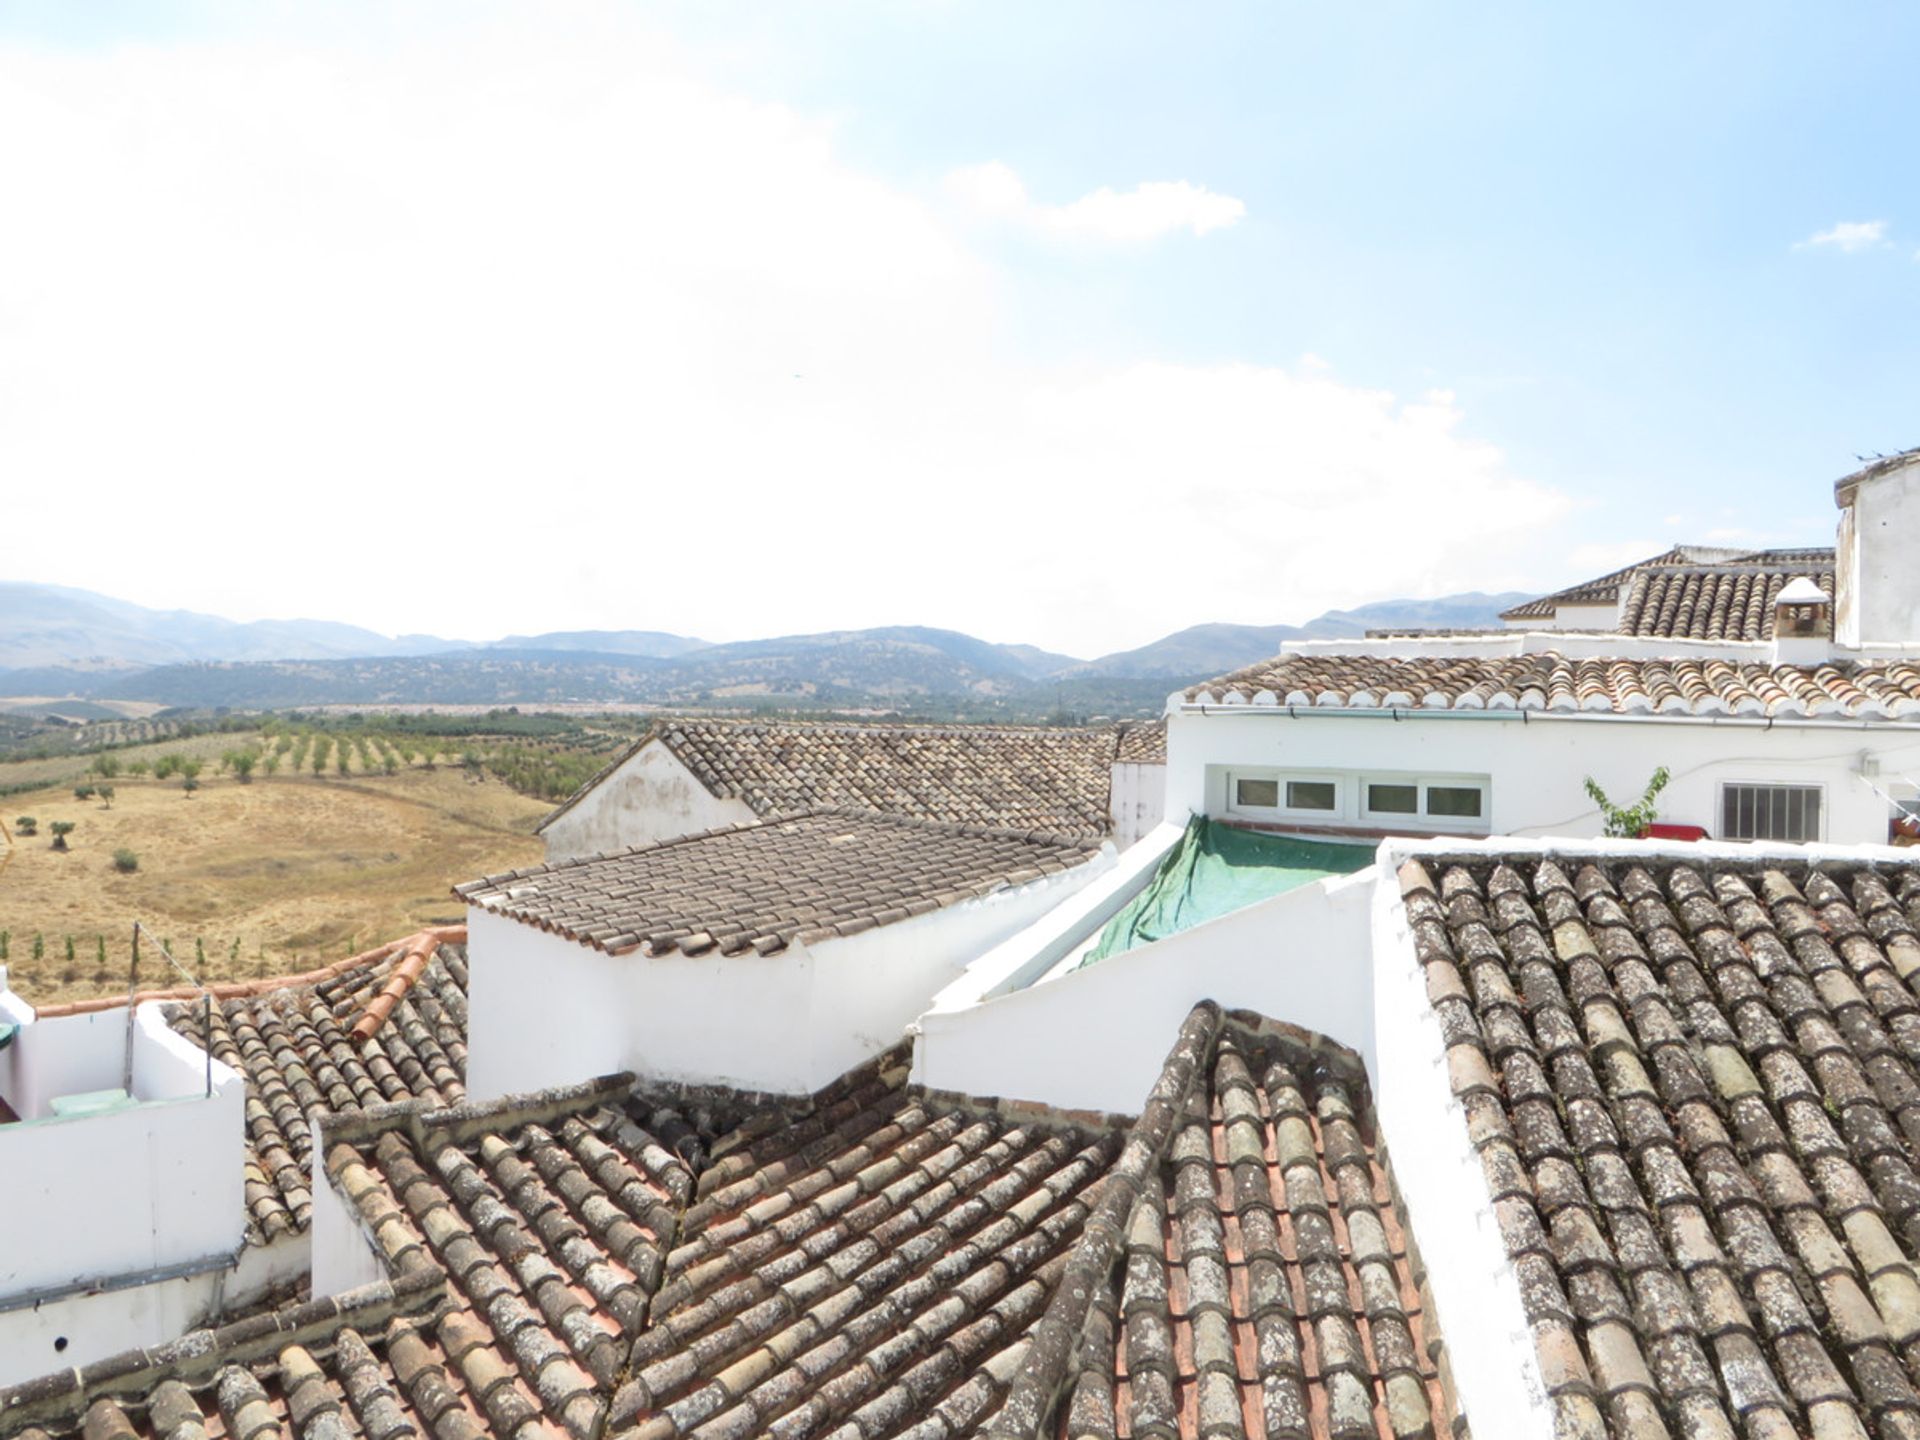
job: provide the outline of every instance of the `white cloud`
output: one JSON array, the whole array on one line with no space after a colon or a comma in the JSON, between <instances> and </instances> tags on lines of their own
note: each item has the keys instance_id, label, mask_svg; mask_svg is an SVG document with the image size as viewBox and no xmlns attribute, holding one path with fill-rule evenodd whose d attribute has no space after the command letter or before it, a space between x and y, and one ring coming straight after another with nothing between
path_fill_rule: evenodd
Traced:
<instances>
[{"instance_id":1,"label":"white cloud","mask_svg":"<svg viewBox=\"0 0 1920 1440\"><path fill-rule=\"evenodd\" d=\"M10 573L241 617L298 614L477 638L555 628L656 627L718 638L912 621L1085 653L1129 646L1198 620L1280 621L1387 595L1464 589L1535 563L1540 528L1566 511L1562 497L1514 475L1445 393L1409 399L1343 382L1329 365L1164 364L1139 354L1084 368L1036 367L1016 347L1003 275L936 204L847 163L825 123L713 88L622 11L571 10L572 29L534 13L525 22L287 47L263 39L83 52L0 48L0 459Z\"/></svg>"},{"instance_id":2,"label":"white cloud","mask_svg":"<svg viewBox=\"0 0 1920 1440\"><path fill-rule=\"evenodd\" d=\"M1839 222L1830 228L1816 233L1807 239L1796 243L1794 249L1829 248L1850 254L1881 246L1887 242L1889 223L1883 219L1863 222Z\"/></svg>"},{"instance_id":3,"label":"white cloud","mask_svg":"<svg viewBox=\"0 0 1920 1440\"><path fill-rule=\"evenodd\" d=\"M1117 244L1141 244L1184 230L1198 237L1233 225L1245 215L1244 202L1186 181L1144 182L1123 193L1104 186L1064 206L1034 202L1018 174L999 161L959 168L946 176L945 187L950 196L984 216L1062 237Z\"/></svg>"}]
</instances>

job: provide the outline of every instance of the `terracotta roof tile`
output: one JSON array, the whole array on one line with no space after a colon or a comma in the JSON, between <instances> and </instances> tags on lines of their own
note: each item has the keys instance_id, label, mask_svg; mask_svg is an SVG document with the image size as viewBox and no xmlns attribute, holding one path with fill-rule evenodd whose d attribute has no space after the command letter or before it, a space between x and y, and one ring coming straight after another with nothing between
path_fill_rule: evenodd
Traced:
<instances>
[{"instance_id":1,"label":"terracotta roof tile","mask_svg":"<svg viewBox=\"0 0 1920 1440\"><path fill-rule=\"evenodd\" d=\"M1514 656L1397 658L1362 656L1283 655L1186 690L1187 702L1380 709L1522 710L1565 713L1588 711L1619 714L1734 715L1912 720L1920 716L1920 665L1910 661L1773 666L1720 660L1575 659L1553 652Z\"/></svg>"},{"instance_id":2,"label":"terracotta roof tile","mask_svg":"<svg viewBox=\"0 0 1920 1440\"><path fill-rule=\"evenodd\" d=\"M176 1000L165 1007L170 1026L242 1075L246 1083L245 1193L251 1243L267 1243L309 1227L311 1212L311 1120L342 1111L414 1099L437 1105L456 1103L465 1096L467 1007L465 945L439 943L440 930L406 940L315 982L263 984L244 995L221 1000L211 1008L211 1043L206 1038L200 1001Z\"/></svg>"},{"instance_id":3,"label":"terracotta roof tile","mask_svg":"<svg viewBox=\"0 0 1920 1440\"><path fill-rule=\"evenodd\" d=\"M1559 605L1602 604L1617 601L1623 589L1641 572L1659 567L1732 561L1744 553L1736 548L1693 545L1675 545L1665 552L1603 575L1522 603L1501 613L1502 620L1553 617Z\"/></svg>"},{"instance_id":4,"label":"terracotta roof tile","mask_svg":"<svg viewBox=\"0 0 1920 1440\"><path fill-rule=\"evenodd\" d=\"M1767 562L1703 567L1669 566L1644 569L1633 577L1624 600L1619 628L1622 633L1654 637L1757 642L1774 638L1774 601L1793 579L1804 576L1815 581L1831 599L1836 593L1832 551L1806 561L1787 556ZM1831 609L1825 633L1831 634Z\"/></svg>"},{"instance_id":5,"label":"terracotta roof tile","mask_svg":"<svg viewBox=\"0 0 1920 1440\"><path fill-rule=\"evenodd\" d=\"M461 899L609 953L769 953L940 907L1082 864L1098 850L1097 840L920 821L859 811L825 811L678 838L650 846L491 876L456 887Z\"/></svg>"},{"instance_id":6,"label":"terracotta roof tile","mask_svg":"<svg viewBox=\"0 0 1920 1440\"><path fill-rule=\"evenodd\" d=\"M1416 1257L1410 1254L1355 1057L1322 1040L1202 1004L1182 1027L1140 1118L1129 1123L927 1094L907 1087L904 1046L803 1101L711 1089L632 1085L628 1076L480 1105L392 1107L331 1117L321 1127L327 1169L395 1279L0 1393L0 1434L251 1434L277 1426L299 1438L429 1436L835 1437L839 1440L1109 1434L1217 1437L1266 1416L1269 1434L1423 1436L1459 1433Z\"/></svg>"},{"instance_id":7,"label":"terracotta roof tile","mask_svg":"<svg viewBox=\"0 0 1920 1440\"><path fill-rule=\"evenodd\" d=\"M1115 763L1150 765L1164 765L1166 761L1166 720L1162 718L1149 722L1130 722L1120 727Z\"/></svg>"},{"instance_id":8,"label":"terracotta roof tile","mask_svg":"<svg viewBox=\"0 0 1920 1440\"><path fill-rule=\"evenodd\" d=\"M715 795L741 800L762 818L832 808L853 808L945 822L1068 833L1106 833L1111 827L1109 804L1112 763L1124 732L1115 728L1080 728L770 723L715 720L677 720L662 723L601 771L541 823L544 830L642 747L658 739Z\"/></svg>"},{"instance_id":9,"label":"terracotta roof tile","mask_svg":"<svg viewBox=\"0 0 1920 1440\"><path fill-rule=\"evenodd\" d=\"M1665 1434L1909 1436L1920 1432L1920 1138L1919 869L1682 862L1651 853L1645 863L1609 858L1436 860L1403 868L1400 883L1450 1063L1552 1391L1569 1405L1592 1405L1618 1440Z\"/></svg>"}]
</instances>

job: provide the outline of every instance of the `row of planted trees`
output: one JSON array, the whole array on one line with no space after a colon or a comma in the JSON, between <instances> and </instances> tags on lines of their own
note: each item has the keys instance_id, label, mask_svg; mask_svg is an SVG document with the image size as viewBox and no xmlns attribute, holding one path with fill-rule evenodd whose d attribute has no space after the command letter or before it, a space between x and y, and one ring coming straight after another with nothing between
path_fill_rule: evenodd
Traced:
<instances>
[{"instance_id":1,"label":"row of planted trees","mask_svg":"<svg viewBox=\"0 0 1920 1440\"><path fill-rule=\"evenodd\" d=\"M96 993L107 992L126 984L132 957L130 935L111 940L103 934L76 936L70 933L0 931L0 963L9 966L9 984L15 989L29 994L57 987L70 988L83 984ZM245 956L240 938L210 949L203 937L195 937L189 950L178 948L170 937L160 943L204 982L262 977L299 968L301 962L290 958L270 959L264 947L256 946L253 955ZM148 962L164 963L143 947L142 984L160 983Z\"/></svg>"}]
</instances>

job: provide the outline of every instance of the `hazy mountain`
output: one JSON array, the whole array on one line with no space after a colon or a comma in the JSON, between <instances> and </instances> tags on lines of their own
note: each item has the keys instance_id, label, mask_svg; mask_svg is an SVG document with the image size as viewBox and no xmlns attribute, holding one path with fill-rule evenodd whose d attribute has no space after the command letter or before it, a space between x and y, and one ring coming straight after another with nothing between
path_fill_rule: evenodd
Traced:
<instances>
[{"instance_id":1,"label":"hazy mountain","mask_svg":"<svg viewBox=\"0 0 1920 1440\"><path fill-rule=\"evenodd\" d=\"M327 704L541 704L625 702L683 705L774 703L807 708L896 707L931 698L997 701L1031 688L1039 679L1030 659L954 632L909 629L843 632L714 646L673 658L574 651L477 648L430 656L255 662L205 662L109 672L0 672L0 694L73 692L106 699L144 699L168 705L282 708Z\"/></svg>"},{"instance_id":2,"label":"hazy mountain","mask_svg":"<svg viewBox=\"0 0 1920 1440\"><path fill-rule=\"evenodd\" d=\"M1359 638L1375 628L1469 628L1500 625L1499 612L1531 597L1520 593L1487 594L1471 592L1429 600L1388 600L1346 610L1329 611L1302 625L1260 626L1220 623L1192 626L1135 649L1103 656L1070 673L1094 676L1152 677L1191 682L1219 675L1273 656L1287 640Z\"/></svg>"},{"instance_id":3,"label":"hazy mountain","mask_svg":"<svg viewBox=\"0 0 1920 1440\"><path fill-rule=\"evenodd\" d=\"M1303 626L1307 638L1357 638L1370 629L1393 628L1502 628L1499 613L1533 597L1530 592L1466 592L1428 600L1399 599L1376 602L1348 610L1330 610Z\"/></svg>"},{"instance_id":4,"label":"hazy mountain","mask_svg":"<svg viewBox=\"0 0 1920 1440\"><path fill-rule=\"evenodd\" d=\"M671 658L710 647L706 641L665 632L642 630L603 631L601 630L550 632L529 636L510 636L483 647L498 650L565 652L589 652L605 655L629 655L653 658Z\"/></svg>"},{"instance_id":5,"label":"hazy mountain","mask_svg":"<svg viewBox=\"0 0 1920 1440\"><path fill-rule=\"evenodd\" d=\"M159 611L81 589L19 582L0 582L0 669L53 666L83 669L136 665L158 665L205 660L303 659L422 654L461 648L465 642L415 635L392 637L338 622L299 619L238 622L189 611Z\"/></svg>"},{"instance_id":6,"label":"hazy mountain","mask_svg":"<svg viewBox=\"0 0 1920 1440\"><path fill-rule=\"evenodd\" d=\"M1041 715L1055 708L1107 713L1149 713L1168 690L1267 658L1289 639L1354 637L1375 626L1486 626L1522 596L1469 594L1424 601L1391 601L1325 614L1301 626L1199 625L1090 663L1028 645L995 643L933 627L892 626L715 644L657 631L573 631L511 637L480 646L425 637L390 638L349 626L314 621L234 622L188 612L158 612L82 591L36 585L0 584L0 695L70 695L191 706L280 708L328 704L541 704L629 702L681 706L762 704L813 709L898 709L932 705L946 713Z\"/></svg>"}]
</instances>

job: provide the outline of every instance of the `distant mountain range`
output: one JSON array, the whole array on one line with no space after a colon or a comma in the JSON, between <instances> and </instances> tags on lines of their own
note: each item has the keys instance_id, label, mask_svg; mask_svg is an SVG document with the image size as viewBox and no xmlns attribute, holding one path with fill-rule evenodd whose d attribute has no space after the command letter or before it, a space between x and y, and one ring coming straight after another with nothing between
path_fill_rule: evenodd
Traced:
<instances>
[{"instance_id":1,"label":"distant mountain range","mask_svg":"<svg viewBox=\"0 0 1920 1440\"><path fill-rule=\"evenodd\" d=\"M717 644L658 631L575 631L512 636L484 645L425 636L388 637L349 625L309 620L238 622L182 611L155 611L88 591L41 585L0 582L0 695L66 695L189 706L280 708L326 704L525 704L639 702L681 706L768 704L815 709L935 707L952 714L1040 713L1061 707L1116 713L1152 711L1172 688L1269 657L1287 639L1356 637L1376 627L1495 625L1498 612L1526 596L1469 594L1422 601L1391 601L1325 614L1301 626L1200 625L1143 646L1087 661L1025 645L992 643L954 631L904 625Z\"/></svg>"}]
</instances>

